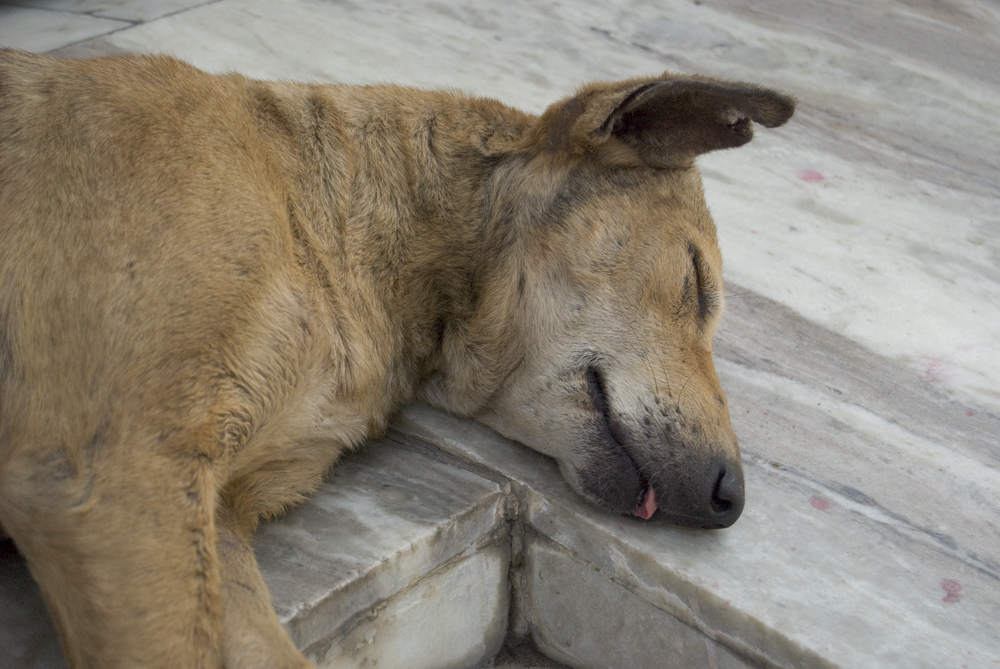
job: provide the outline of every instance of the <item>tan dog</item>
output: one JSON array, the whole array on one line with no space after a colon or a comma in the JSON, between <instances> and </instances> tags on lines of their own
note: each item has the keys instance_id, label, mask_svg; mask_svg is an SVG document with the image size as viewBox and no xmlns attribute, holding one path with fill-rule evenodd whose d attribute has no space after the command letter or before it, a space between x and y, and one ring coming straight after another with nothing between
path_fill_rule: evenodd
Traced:
<instances>
[{"instance_id":1,"label":"tan dog","mask_svg":"<svg viewBox=\"0 0 1000 669\"><path fill-rule=\"evenodd\" d=\"M742 512L743 484L738 448L710 353L722 303L721 259L693 157L750 141L753 122L776 127L793 115L793 100L759 87L672 75L589 85L536 118L490 100L395 87L353 87L258 82L237 75L213 76L170 58L130 57L73 62L9 51L0 53L0 519L39 581L72 667L308 667L278 623L249 545L255 527L308 495L340 453L384 430L391 413L415 397L481 421L555 458L573 488L613 512L703 527L728 527Z\"/></svg>"}]
</instances>

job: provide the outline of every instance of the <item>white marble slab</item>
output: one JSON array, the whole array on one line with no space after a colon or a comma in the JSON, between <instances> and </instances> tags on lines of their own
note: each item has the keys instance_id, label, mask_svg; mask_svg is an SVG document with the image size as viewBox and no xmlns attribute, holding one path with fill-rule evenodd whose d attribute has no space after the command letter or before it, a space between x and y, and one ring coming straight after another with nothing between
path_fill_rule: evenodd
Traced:
<instances>
[{"instance_id":1,"label":"white marble slab","mask_svg":"<svg viewBox=\"0 0 1000 669\"><path fill-rule=\"evenodd\" d=\"M100 18L3 5L0 5L0 48L13 48L37 52L45 52L129 27L129 23Z\"/></svg>"},{"instance_id":2,"label":"white marble slab","mask_svg":"<svg viewBox=\"0 0 1000 669\"><path fill-rule=\"evenodd\" d=\"M74 14L84 14L92 16L134 22L146 22L201 5L206 4L212 0L158 0L154 2L149 0L15 0L14 5Z\"/></svg>"},{"instance_id":3,"label":"white marble slab","mask_svg":"<svg viewBox=\"0 0 1000 669\"><path fill-rule=\"evenodd\" d=\"M548 654L576 667L613 667L617 669L690 669L694 667L710 667L714 669L753 669L754 666L694 628L606 577L557 545L535 539L526 550L524 596L532 602L530 626L537 645Z\"/></svg>"},{"instance_id":4,"label":"white marble slab","mask_svg":"<svg viewBox=\"0 0 1000 669\"><path fill-rule=\"evenodd\" d=\"M487 546L469 557L455 561L414 584L375 608L359 612L358 619L328 640L304 651L319 669L367 669L371 667L397 667L409 669L462 669L482 666L496 655L505 637L508 605L508 586L509 546L502 544Z\"/></svg>"},{"instance_id":5,"label":"white marble slab","mask_svg":"<svg viewBox=\"0 0 1000 669\"><path fill-rule=\"evenodd\" d=\"M492 543L494 534L504 529L505 493L496 483L430 459L402 446L379 443L342 462L307 504L290 512L280 523L264 524L255 538L254 547L277 613L299 648L309 648L323 643L335 630L339 630L353 617L402 591L427 574L459 556L475 555L483 542ZM504 563L495 563L494 573L505 573ZM506 605L493 615L505 620Z\"/></svg>"}]
</instances>

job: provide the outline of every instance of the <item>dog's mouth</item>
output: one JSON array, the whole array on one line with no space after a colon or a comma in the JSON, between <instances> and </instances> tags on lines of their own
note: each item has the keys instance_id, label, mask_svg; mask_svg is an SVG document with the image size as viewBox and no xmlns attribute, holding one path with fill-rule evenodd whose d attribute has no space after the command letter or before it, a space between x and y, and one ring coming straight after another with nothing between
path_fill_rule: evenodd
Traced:
<instances>
[{"instance_id":1,"label":"dog's mouth","mask_svg":"<svg viewBox=\"0 0 1000 669\"><path fill-rule=\"evenodd\" d=\"M625 446L625 438L620 425L612 419L610 412L610 405L603 376L597 366L589 365L584 374L588 390L594 409L600 413L605 432L627 457L634 467L639 480L639 495L634 507L627 513L648 521L656 512L658 508L655 491L651 484Z\"/></svg>"},{"instance_id":2,"label":"dog's mouth","mask_svg":"<svg viewBox=\"0 0 1000 669\"><path fill-rule=\"evenodd\" d=\"M647 483L641 495L637 507L630 513L644 520L649 520L657 510L657 505L655 492L652 486Z\"/></svg>"}]
</instances>

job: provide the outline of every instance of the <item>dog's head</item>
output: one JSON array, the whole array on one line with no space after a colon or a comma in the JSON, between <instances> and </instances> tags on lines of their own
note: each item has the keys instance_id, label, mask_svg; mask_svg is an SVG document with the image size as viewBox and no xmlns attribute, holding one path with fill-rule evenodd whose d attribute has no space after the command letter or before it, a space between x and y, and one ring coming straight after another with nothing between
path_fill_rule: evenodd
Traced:
<instances>
[{"instance_id":1,"label":"dog's head","mask_svg":"<svg viewBox=\"0 0 1000 669\"><path fill-rule=\"evenodd\" d=\"M744 485L738 445L712 359L712 339L723 308L722 260L694 158L707 151L739 146L751 140L754 122L773 128L786 122L795 110L793 99L750 85L686 78L666 77L587 86L574 97L551 106L518 141L518 148L497 167L487 191L487 248L492 249L479 274L477 312L451 344L465 360L494 357L503 348L509 361L481 404L474 363L467 365L465 384L453 376L448 407L471 413L503 434L555 458L571 486L595 503L619 513L707 528L729 527L739 516L744 504Z\"/></svg>"}]
</instances>

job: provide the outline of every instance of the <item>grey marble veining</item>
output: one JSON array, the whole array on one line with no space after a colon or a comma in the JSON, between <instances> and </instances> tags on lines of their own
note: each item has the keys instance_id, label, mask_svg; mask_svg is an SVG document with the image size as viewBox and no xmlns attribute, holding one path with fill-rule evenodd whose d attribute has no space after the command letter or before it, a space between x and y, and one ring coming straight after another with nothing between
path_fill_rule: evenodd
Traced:
<instances>
[{"instance_id":1,"label":"grey marble veining","mask_svg":"<svg viewBox=\"0 0 1000 669\"><path fill-rule=\"evenodd\" d=\"M411 407L398 424L471 462L487 490L448 502L470 511L466 521L433 525L400 514L391 540L370 531L383 510L349 482L364 475L344 469L344 491L326 487L315 505L265 530L259 543L263 562L276 565L268 575L281 616L292 622L299 600L323 623L290 624L299 642L316 646L327 627L402 587L494 522L500 506L487 472L508 476L546 560L560 554L608 601L635 598L684 626L689 651L707 639L703 667L746 661L781 666L981 668L1000 667L1000 240L1000 10L989 0L914 2L907 0L711 0L528 2L326 2L319 0L222 0L210 3L144 3L137 0L26 0L33 8L0 7L0 43L73 56L129 51L173 53L211 71L234 70L258 77L460 88L537 111L583 82L670 70L757 81L795 94L801 102L794 121L740 149L700 158L708 202L718 225L730 300L716 343L717 365L744 452L748 506L737 526L719 533L690 532L610 518L579 503L547 461L477 426ZM7 598L31 591L15 559L4 563ZM338 541L321 545L308 529L328 524L344 527ZM382 589L369 594L346 584L367 569ZM48 634L41 608L25 600L37 634ZM410 563L394 542L422 548ZM484 545L462 551L471 569ZM439 554L433 527L449 527ZM304 541L304 552L285 550L293 538ZM549 651L569 660L553 635ZM51 652L50 640L25 652ZM351 543L351 530L371 541Z\"/></svg>"},{"instance_id":2,"label":"grey marble veining","mask_svg":"<svg viewBox=\"0 0 1000 669\"><path fill-rule=\"evenodd\" d=\"M689 625L604 576L570 554L544 542L534 541L527 547L524 595L532 602L531 619L532 632L538 646L551 655L573 666L596 667L613 667L617 669L646 669L650 667L677 669L705 666L715 669L753 669L754 665Z\"/></svg>"},{"instance_id":3,"label":"grey marble veining","mask_svg":"<svg viewBox=\"0 0 1000 669\"><path fill-rule=\"evenodd\" d=\"M24 7L47 10L67 14L77 14L109 19L132 22L146 22L201 5L207 4L213 0L158 0L154 2L146 0L8 0L8 4Z\"/></svg>"},{"instance_id":4,"label":"grey marble veining","mask_svg":"<svg viewBox=\"0 0 1000 669\"><path fill-rule=\"evenodd\" d=\"M910 375L906 367L873 354L844 337L814 325L768 299L743 291L744 299L731 301L727 324L717 336L717 367L728 395L744 454L777 462L830 499L836 499L924 540L941 550L956 551L1000 581L1000 496L1000 450L997 446L1000 423L997 416Z\"/></svg>"},{"instance_id":5,"label":"grey marble veining","mask_svg":"<svg viewBox=\"0 0 1000 669\"><path fill-rule=\"evenodd\" d=\"M129 23L87 16L82 16L0 5L0 47L16 48L37 51L48 51L129 27Z\"/></svg>"},{"instance_id":6,"label":"grey marble veining","mask_svg":"<svg viewBox=\"0 0 1000 669\"><path fill-rule=\"evenodd\" d=\"M510 559L508 545L494 544L434 572L370 611L366 611L327 640L304 650L305 654L316 663L318 669L339 669L379 667L397 667L409 669L462 669L482 666L496 655L505 636L508 605L507 569Z\"/></svg>"},{"instance_id":7,"label":"grey marble veining","mask_svg":"<svg viewBox=\"0 0 1000 669\"><path fill-rule=\"evenodd\" d=\"M458 555L474 552L477 544L504 526L505 493L496 483L431 459L401 445L372 444L335 468L329 479L303 506L292 511L278 523L265 524L255 538L254 547L277 612L300 648L315 645L356 614L389 597Z\"/></svg>"}]
</instances>

